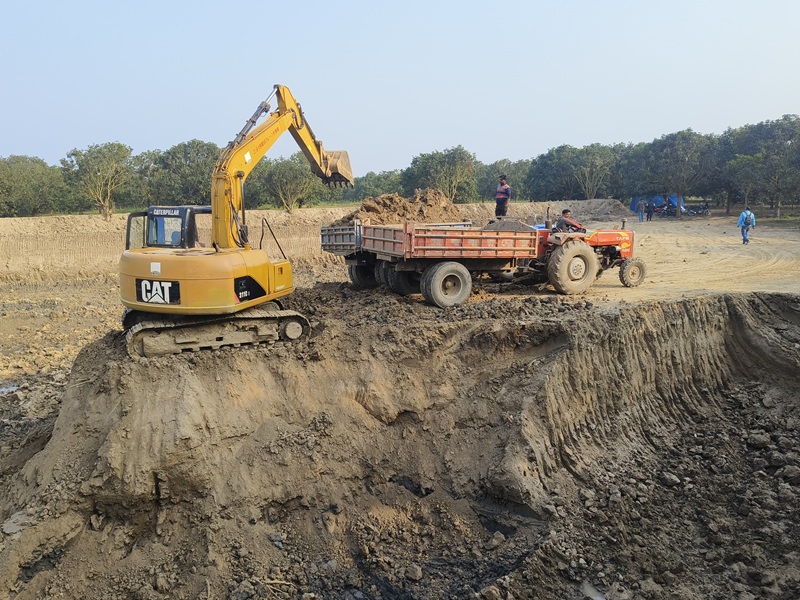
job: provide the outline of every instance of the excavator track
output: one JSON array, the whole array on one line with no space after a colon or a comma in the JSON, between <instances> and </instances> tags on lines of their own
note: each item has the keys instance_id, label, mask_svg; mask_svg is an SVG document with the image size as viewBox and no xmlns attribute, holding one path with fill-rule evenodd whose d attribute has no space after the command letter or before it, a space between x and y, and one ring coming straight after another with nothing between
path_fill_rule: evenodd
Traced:
<instances>
[{"instance_id":1,"label":"excavator track","mask_svg":"<svg viewBox=\"0 0 800 600\"><path fill-rule=\"evenodd\" d=\"M196 317L176 315L159 315L134 311L124 315L123 325L126 329L126 342L129 355L135 358L146 358L230 347L279 343L291 343L308 337L311 328L308 320L301 314L291 310L285 310L274 304L267 307L255 307L234 314Z\"/></svg>"}]
</instances>

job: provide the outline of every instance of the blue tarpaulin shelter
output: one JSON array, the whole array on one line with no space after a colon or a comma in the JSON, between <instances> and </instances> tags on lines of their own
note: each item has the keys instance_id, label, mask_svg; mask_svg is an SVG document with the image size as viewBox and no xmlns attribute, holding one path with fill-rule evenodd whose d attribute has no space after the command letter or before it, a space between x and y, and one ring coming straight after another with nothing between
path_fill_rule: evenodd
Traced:
<instances>
[{"instance_id":1,"label":"blue tarpaulin shelter","mask_svg":"<svg viewBox=\"0 0 800 600\"><path fill-rule=\"evenodd\" d=\"M630 206L630 211L637 212L636 208L640 199L644 199L646 201L652 200L655 207L658 208L664 206L668 200L673 207L678 207L678 195L673 193L666 196L666 197L658 195L654 196L637 196L633 197ZM684 211L685 209L683 199L681 197L681 205Z\"/></svg>"}]
</instances>

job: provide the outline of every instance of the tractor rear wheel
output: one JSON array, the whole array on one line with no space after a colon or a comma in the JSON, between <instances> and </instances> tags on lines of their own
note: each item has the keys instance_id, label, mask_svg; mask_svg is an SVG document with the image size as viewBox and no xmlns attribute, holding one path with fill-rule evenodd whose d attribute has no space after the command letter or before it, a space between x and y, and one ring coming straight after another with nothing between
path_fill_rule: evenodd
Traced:
<instances>
[{"instance_id":1,"label":"tractor rear wheel","mask_svg":"<svg viewBox=\"0 0 800 600\"><path fill-rule=\"evenodd\" d=\"M426 300L432 304L444 308L463 304L470 297L472 286L472 275L465 266L457 262L449 261L434 264L428 267L423 273L421 284L421 291Z\"/></svg>"},{"instance_id":2,"label":"tractor rear wheel","mask_svg":"<svg viewBox=\"0 0 800 600\"><path fill-rule=\"evenodd\" d=\"M619 274L620 280L626 287L636 287L642 283L646 275L646 267L644 261L638 258L631 258L624 261L620 266L620 270Z\"/></svg>"},{"instance_id":3,"label":"tractor rear wheel","mask_svg":"<svg viewBox=\"0 0 800 600\"><path fill-rule=\"evenodd\" d=\"M599 267L599 261L592 247L582 241L574 240L557 247L552 253L548 262L548 279L558 293L567 294L579 294L585 292L592 284L596 278Z\"/></svg>"}]
</instances>

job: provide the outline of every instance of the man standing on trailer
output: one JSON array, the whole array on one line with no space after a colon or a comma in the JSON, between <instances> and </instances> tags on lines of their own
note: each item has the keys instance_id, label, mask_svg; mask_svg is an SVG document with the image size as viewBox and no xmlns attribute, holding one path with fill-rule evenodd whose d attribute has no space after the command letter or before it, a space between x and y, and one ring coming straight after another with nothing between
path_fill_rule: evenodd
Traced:
<instances>
[{"instance_id":1,"label":"man standing on trailer","mask_svg":"<svg viewBox=\"0 0 800 600\"><path fill-rule=\"evenodd\" d=\"M507 183L505 174L499 177L499 183L496 192L496 201L495 216L499 217L502 216L506 216L509 202L512 192L512 188Z\"/></svg>"}]
</instances>

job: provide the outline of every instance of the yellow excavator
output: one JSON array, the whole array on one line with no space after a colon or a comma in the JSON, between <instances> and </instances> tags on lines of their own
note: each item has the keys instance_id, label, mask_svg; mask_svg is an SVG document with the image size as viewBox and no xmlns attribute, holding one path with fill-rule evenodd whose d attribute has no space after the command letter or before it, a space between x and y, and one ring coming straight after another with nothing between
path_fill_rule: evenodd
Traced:
<instances>
[{"instance_id":1,"label":"yellow excavator","mask_svg":"<svg viewBox=\"0 0 800 600\"><path fill-rule=\"evenodd\" d=\"M309 334L310 326L307 319L297 312L283 309L279 299L295 291L291 265L277 243L283 258L271 260L263 249L251 247L245 222L244 183L249 174L281 135L288 130L307 158L315 175L330 185L352 186L354 181L347 151L326 151L310 129L299 104L285 86L275 85L272 94L260 105L241 131L222 152L213 172L210 206L150 206L147 211L132 213L128 218L125 249L119 264L121 301L126 308L123 319L128 351L134 357L150 357L231 346L295 341ZM210 243L204 243L200 221L210 221ZM270 101L277 97L277 109L270 113Z\"/></svg>"}]
</instances>

